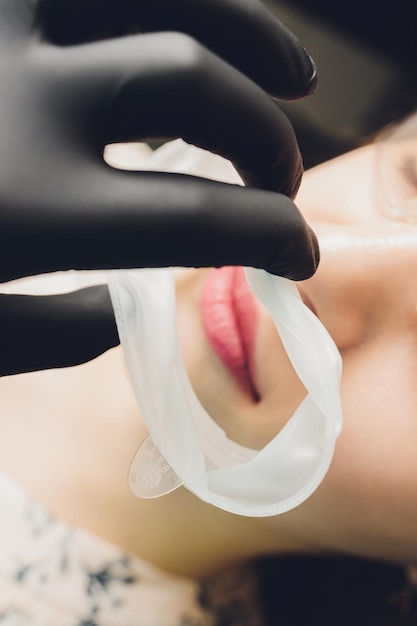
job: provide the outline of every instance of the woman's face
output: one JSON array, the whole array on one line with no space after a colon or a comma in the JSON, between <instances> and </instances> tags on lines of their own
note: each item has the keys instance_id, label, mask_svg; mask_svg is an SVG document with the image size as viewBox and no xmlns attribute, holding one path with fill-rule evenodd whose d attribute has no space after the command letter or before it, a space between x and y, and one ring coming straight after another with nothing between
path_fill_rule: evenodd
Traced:
<instances>
[{"instance_id":1,"label":"woman's face","mask_svg":"<svg viewBox=\"0 0 417 626\"><path fill-rule=\"evenodd\" d=\"M305 503L280 519L309 542L325 549L341 549L365 555L404 560L417 560L417 224L399 221L387 212L392 198L417 195L413 164L417 156L416 140L384 145L381 171L388 172L389 202L383 199L376 169L378 146L367 146L306 172L297 203L318 236L321 250L321 262L315 277L297 284L302 298L327 328L342 355L343 367L341 393L344 412L344 427L337 443L334 460L322 485ZM279 431L304 396L305 391L290 365L267 311L255 301L247 289L239 269L224 268L219 270L187 271L178 275L178 315L181 341L190 378L202 403L232 438L249 447L261 447Z\"/></svg>"}]
</instances>

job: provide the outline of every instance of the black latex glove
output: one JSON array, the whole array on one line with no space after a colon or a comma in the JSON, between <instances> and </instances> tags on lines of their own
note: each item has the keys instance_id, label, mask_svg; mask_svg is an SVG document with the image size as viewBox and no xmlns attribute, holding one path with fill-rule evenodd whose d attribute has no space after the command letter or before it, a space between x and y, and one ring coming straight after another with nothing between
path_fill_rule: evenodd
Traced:
<instances>
[{"instance_id":1,"label":"black latex glove","mask_svg":"<svg viewBox=\"0 0 417 626\"><path fill-rule=\"evenodd\" d=\"M127 267L250 265L295 279L308 278L315 270L318 258L317 241L291 200L301 181L302 163L293 129L272 98L295 99L309 94L315 87L314 65L294 36L257 0L0 0L0 281L56 270ZM0 296L0 373L5 374L83 362L119 343L107 288L103 286L55 297ZM249 188L171 174L112 170L101 158L107 143L152 138L181 138L231 159Z\"/></svg>"}]
</instances>

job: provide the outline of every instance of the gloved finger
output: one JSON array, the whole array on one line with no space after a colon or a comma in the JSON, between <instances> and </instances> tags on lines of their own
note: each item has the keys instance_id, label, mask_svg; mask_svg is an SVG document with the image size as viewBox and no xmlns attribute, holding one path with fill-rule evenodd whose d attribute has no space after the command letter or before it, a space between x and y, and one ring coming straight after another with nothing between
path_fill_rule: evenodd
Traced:
<instances>
[{"instance_id":1,"label":"gloved finger","mask_svg":"<svg viewBox=\"0 0 417 626\"><path fill-rule=\"evenodd\" d=\"M36 209L20 207L20 214L14 211L16 225L10 224L9 235L0 252L0 279L4 281L28 275L56 270L178 266L193 267L207 267L223 265L245 265L257 267L297 280L306 279L315 272L318 261L318 246L314 235L291 200L280 194L183 175L152 172L127 172L96 165L86 175L86 184L78 185L69 180L61 185L61 201L59 209L49 206L51 200L46 196Z\"/></svg>"},{"instance_id":2,"label":"gloved finger","mask_svg":"<svg viewBox=\"0 0 417 626\"><path fill-rule=\"evenodd\" d=\"M76 119L78 129L91 137L93 125L97 124L95 134L103 146L108 143L156 137L174 138L179 137L190 143L222 155L233 162L246 184L276 191L294 197L301 179L302 163L295 134L290 123L274 101L250 79L186 35L175 33L158 33L144 36L135 36L81 46L66 51L65 70L70 77L68 84L62 70L63 87L58 91L68 90L68 101L75 95L80 100L85 100L86 117L84 129L79 128L80 117ZM97 112L92 116L90 106L96 106Z\"/></svg>"},{"instance_id":3,"label":"gloved finger","mask_svg":"<svg viewBox=\"0 0 417 626\"><path fill-rule=\"evenodd\" d=\"M107 286L99 285L68 293L45 296L0 294L0 343L1 347L0 376L58 367L77 365L91 360L119 343L119 339L109 292Z\"/></svg>"},{"instance_id":4,"label":"gloved finger","mask_svg":"<svg viewBox=\"0 0 417 626\"><path fill-rule=\"evenodd\" d=\"M177 31L190 35L232 64L259 84L273 96L288 99L294 99L306 96L314 90L316 83L316 72L314 63L296 37L258 0L70 0L36 0L39 26L45 38L60 45L67 45L136 32Z\"/></svg>"}]
</instances>

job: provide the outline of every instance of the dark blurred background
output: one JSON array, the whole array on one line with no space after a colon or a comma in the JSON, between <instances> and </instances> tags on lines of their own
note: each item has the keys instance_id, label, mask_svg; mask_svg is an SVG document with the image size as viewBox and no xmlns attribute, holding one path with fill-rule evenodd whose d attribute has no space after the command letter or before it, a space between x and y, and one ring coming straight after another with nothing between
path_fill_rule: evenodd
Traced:
<instances>
[{"instance_id":1,"label":"dark blurred background","mask_svg":"<svg viewBox=\"0 0 417 626\"><path fill-rule=\"evenodd\" d=\"M371 0L351 0L345 4L327 0L264 0L270 9L296 34L316 61L318 67L319 83L315 95L301 102L282 105L297 130L306 168L332 157L367 139L390 122L401 118L417 106L417 0L397 0L392 3L382 3Z\"/></svg>"}]
</instances>

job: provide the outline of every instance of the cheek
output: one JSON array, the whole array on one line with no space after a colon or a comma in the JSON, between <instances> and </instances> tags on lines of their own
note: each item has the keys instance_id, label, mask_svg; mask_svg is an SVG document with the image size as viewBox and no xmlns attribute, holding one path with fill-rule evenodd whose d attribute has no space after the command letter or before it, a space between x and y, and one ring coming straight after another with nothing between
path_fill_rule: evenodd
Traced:
<instances>
[{"instance_id":1,"label":"cheek","mask_svg":"<svg viewBox=\"0 0 417 626\"><path fill-rule=\"evenodd\" d=\"M337 442L334 459L323 483L310 500L311 517L317 516L319 533L323 527L327 530L326 541L337 549L341 548L353 553L389 559L402 560L417 558L417 456L415 452L417 433L415 374L416 356L401 341L394 345L375 345L344 355L344 369L342 387L342 396L344 411L344 426Z\"/></svg>"},{"instance_id":2,"label":"cheek","mask_svg":"<svg viewBox=\"0 0 417 626\"><path fill-rule=\"evenodd\" d=\"M340 480L346 484L355 485L356 490L368 489L370 498L386 495L392 487L400 492L412 485L417 488L417 467L415 449L417 437L417 392L415 381L417 366L417 347L410 339L398 337L376 340L343 354L343 370L341 391L344 414L344 427L338 442L335 468L338 468Z\"/></svg>"}]
</instances>

